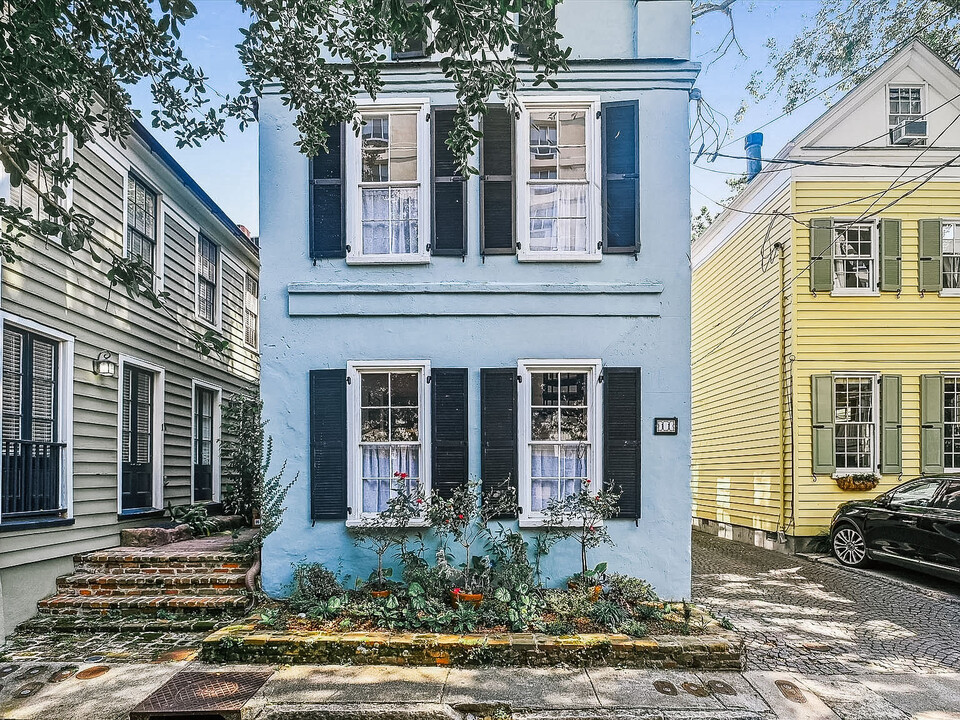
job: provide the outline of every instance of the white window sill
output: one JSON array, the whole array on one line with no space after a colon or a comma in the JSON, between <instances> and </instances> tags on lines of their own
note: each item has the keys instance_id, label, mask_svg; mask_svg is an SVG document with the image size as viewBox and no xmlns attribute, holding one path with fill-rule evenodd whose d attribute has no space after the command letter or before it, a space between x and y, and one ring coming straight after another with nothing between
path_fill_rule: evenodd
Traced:
<instances>
[{"instance_id":1,"label":"white window sill","mask_svg":"<svg viewBox=\"0 0 960 720\"><path fill-rule=\"evenodd\" d=\"M527 515L529 516L520 516L518 524L520 528L528 528L532 529L539 528L541 529L547 527L547 519L542 516ZM581 522L575 520L571 520L562 524L561 527L574 528L581 526ZM601 527L604 525L603 521L598 521L594 527Z\"/></svg>"},{"instance_id":2,"label":"white window sill","mask_svg":"<svg viewBox=\"0 0 960 720\"><path fill-rule=\"evenodd\" d=\"M519 262L600 262L603 256L599 252L591 253L537 252L518 252L517 257Z\"/></svg>"},{"instance_id":3,"label":"white window sill","mask_svg":"<svg viewBox=\"0 0 960 720\"><path fill-rule=\"evenodd\" d=\"M348 265L385 265L408 264L430 264L430 255L416 255L391 255L357 256L349 257L345 260Z\"/></svg>"},{"instance_id":4,"label":"white window sill","mask_svg":"<svg viewBox=\"0 0 960 720\"><path fill-rule=\"evenodd\" d=\"M831 292L831 297L879 297L881 294L879 290L842 289L836 289Z\"/></svg>"},{"instance_id":5,"label":"white window sill","mask_svg":"<svg viewBox=\"0 0 960 720\"><path fill-rule=\"evenodd\" d=\"M397 530L404 529L413 529L429 527L430 523L428 519L424 518L410 520L410 522L403 526L394 526ZM348 519L345 524L347 528L356 528L365 527L375 518L371 517L363 519Z\"/></svg>"},{"instance_id":6,"label":"white window sill","mask_svg":"<svg viewBox=\"0 0 960 720\"><path fill-rule=\"evenodd\" d=\"M939 294L942 297L960 297L960 289L948 289L944 290L941 290Z\"/></svg>"},{"instance_id":7,"label":"white window sill","mask_svg":"<svg viewBox=\"0 0 960 720\"><path fill-rule=\"evenodd\" d=\"M877 480L882 479L882 476L878 473L872 470L866 469L851 469L849 470L836 470L831 476L832 479L839 479L854 476L870 476Z\"/></svg>"}]
</instances>

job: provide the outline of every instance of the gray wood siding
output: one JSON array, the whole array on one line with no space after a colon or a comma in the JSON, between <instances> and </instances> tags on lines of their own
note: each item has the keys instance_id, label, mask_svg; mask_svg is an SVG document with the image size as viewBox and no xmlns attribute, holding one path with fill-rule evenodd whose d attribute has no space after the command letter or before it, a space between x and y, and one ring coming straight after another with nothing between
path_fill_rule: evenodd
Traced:
<instances>
[{"instance_id":1,"label":"gray wood siding","mask_svg":"<svg viewBox=\"0 0 960 720\"><path fill-rule=\"evenodd\" d=\"M163 501L181 505L190 501L192 453L192 379L222 387L224 399L235 392L256 390L259 377L259 353L243 344L243 275L236 266L257 275L257 262L240 247L240 243L205 209L191 211L191 199L172 173L141 156L141 149L127 150L134 171L157 184L162 196L164 259L164 289L171 294L167 305L187 327L203 332L208 328L194 318L196 232L185 226L163 200L169 196L221 249L222 332L232 345L227 358L200 357L188 335L167 313L108 286L107 265L95 263L86 251L70 255L55 243L38 240L22 252L22 261L3 265L1 309L6 313L39 323L75 337L73 401L73 512L75 524L67 527L0 532L0 567L14 566L118 544L121 525L117 516L118 405L119 378L100 378L92 373L92 363L101 350L150 362L165 368L163 431ZM124 206L124 175L93 148L77 149L76 158L83 168L73 187L74 208L95 218L94 235L114 251L122 253ZM13 188L10 201L36 205L36 193Z\"/></svg>"}]
</instances>

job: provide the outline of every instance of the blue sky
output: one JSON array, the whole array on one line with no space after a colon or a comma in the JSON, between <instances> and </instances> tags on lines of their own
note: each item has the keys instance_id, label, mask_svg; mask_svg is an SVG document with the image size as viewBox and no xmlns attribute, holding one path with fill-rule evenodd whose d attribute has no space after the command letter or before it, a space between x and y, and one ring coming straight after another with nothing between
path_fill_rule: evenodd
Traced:
<instances>
[{"instance_id":1,"label":"blue sky","mask_svg":"<svg viewBox=\"0 0 960 720\"><path fill-rule=\"evenodd\" d=\"M772 36L785 45L803 24L805 16L815 13L819 4L816 0L740 0L735 7L737 33L747 57L742 57L733 49L708 67L715 56L713 50L728 27L724 16L708 16L694 27L694 57L705 65L697 84L709 104L732 119L746 95L744 88L752 72L765 66L768 62L767 39ZM153 131L174 156L227 213L236 222L258 233L257 146L257 127L241 132L234 126L230 128L226 142L212 141L197 149L177 149L172 135ZM235 47L240 40L239 28L248 22L234 0L195 0L199 13L185 28L182 39L187 56L209 75L211 86L221 93L235 93L243 72ZM704 196L721 201L730 194L723 180L744 170L744 161L721 158L710 164L702 157L693 171L691 203L695 210L702 205L713 206ZM764 129L764 156L771 155L826 109L823 100L817 99ZM731 127L730 140L737 139L780 114L781 107L775 98L761 107L751 103L742 123ZM149 127L151 102L148 87L140 86L133 90L134 104L143 113L145 122ZM743 145L740 140L730 144L725 152L742 155Z\"/></svg>"}]
</instances>

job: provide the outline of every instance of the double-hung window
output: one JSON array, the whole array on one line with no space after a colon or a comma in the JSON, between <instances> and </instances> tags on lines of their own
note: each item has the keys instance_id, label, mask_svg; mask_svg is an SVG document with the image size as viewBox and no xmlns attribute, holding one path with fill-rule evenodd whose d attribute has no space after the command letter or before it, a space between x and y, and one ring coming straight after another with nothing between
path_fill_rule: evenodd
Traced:
<instances>
[{"instance_id":1,"label":"double-hung window","mask_svg":"<svg viewBox=\"0 0 960 720\"><path fill-rule=\"evenodd\" d=\"M950 472L960 472L960 376L946 376L943 381L944 385L943 416L944 420L944 469Z\"/></svg>"},{"instance_id":2,"label":"double-hung window","mask_svg":"<svg viewBox=\"0 0 960 720\"><path fill-rule=\"evenodd\" d=\"M157 244L158 226L157 217L158 197L156 193L135 176L131 175L128 179L127 192L127 225L126 232L128 257L139 256L146 265L156 272L157 268Z\"/></svg>"},{"instance_id":3,"label":"double-hung window","mask_svg":"<svg viewBox=\"0 0 960 720\"><path fill-rule=\"evenodd\" d=\"M197 253L197 316L209 324L216 325L218 320L219 247L208 238L201 234L198 236Z\"/></svg>"},{"instance_id":4,"label":"double-hung window","mask_svg":"<svg viewBox=\"0 0 960 720\"><path fill-rule=\"evenodd\" d=\"M518 260L600 260L599 123L597 116L598 106L593 102L554 102L526 101L520 114L518 134L518 175L521 183L517 197L519 241Z\"/></svg>"},{"instance_id":5,"label":"double-hung window","mask_svg":"<svg viewBox=\"0 0 960 720\"><path fill-rule=\"evenodd\" d=\"M357 362L348 364L348 401L350 409L348 416L348 462L350 519L356 521L383 511L401 482L411 490L419 486L429 493L429 408L426 387L430 369L427 362L370 363Z\"/></svg>"},{"instance_id":6,"label":"double-hung window","mask_svg":"<svg viewBox=\"0 0 960 720\"><path fill-rule=\"evenodd\" d=\"M960 222L950 221L942 221L941 226L941 257L942 289L949 291L960 291Z\"/></svg>"},{"instance_id":7,"label":"double-hung window","mask_svg":"<svg viewBox=\"0 0 960 720\"><path fill-rule=\"evenodd\" d=\"M598 361L521 361L519 366L520 386L520 441L521 462L520 504L527 519L538 519L550 503L580 491L586 481L599 479L599 403L598 380L600 365Z\"/></svg>"},{"instance_id":8,"label":"double-hung window","mask_svg":"<svg viewBox=\"0 0 960 720\"><path fill-rule=\"evenodd\" d=\"M834 377L835 437L835 465L838 473L872 473L877 471L879 403L878 381L875 375L852 375Z\"/></svg>"},{"instance_id":9,"label":"double-hung window","mask_svg":"<svg viewBox=\"0 0 960 720\"><path fill-rule=\"evenodd\" d=\"M254 348L258 347L258 326L259 304L259 284L257 279L249 274L245 274L244 302L244 335L246 344Z\"/></svg>"},{"instance_id":10,"label":"double-hung window","mask_svg":"<svg viewBox=\"0 0 960 720\"><path fill-rule=\"evenodd\" d=\"M877 290L877 227L875 223L858 223L838 221L835 230L833 254L834 260L834 290L849 293L871 293Z\"/></svg>"},{"instance_id":11,"label":"double-hung window","mask_svg":"<svg viewBox=\"0 0 960 720\"><path fill-rule=\"evenodd\" d=\"M889 107L888 124L891 131L903 125L907 122L922 119L924 114L923 107L922 86L890 86L889 91Z\"/></svg>"},{"instance_id":12,"label":"double-hung window","mask_svg":"<svg viewBox=\"0 0 960 720\"><path fill-rule=\"evenodd\" d=\"M429 261L429 182L429 149L427 122L427 104L365 107L360 114L363 122L360 137L347 133L347 181L350 194L348 200L348 261L377 263L424 262Z\"/></svg>"}]
</instances>

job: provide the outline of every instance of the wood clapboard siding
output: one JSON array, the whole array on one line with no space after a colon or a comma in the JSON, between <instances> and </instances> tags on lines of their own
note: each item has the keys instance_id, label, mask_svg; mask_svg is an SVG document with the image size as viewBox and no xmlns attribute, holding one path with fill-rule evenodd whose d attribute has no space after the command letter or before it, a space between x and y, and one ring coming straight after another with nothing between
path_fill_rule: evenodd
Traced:
<instances>
[{"instance_id":1,"label":"wood clapboard siding","mask_svg":"<svg viewBox=\"0 0 960 720\"><path fill-rule=\"evenodd\" d=\"M119 378L99 378L92 373L92 363L101 349L150 362L165 367L163 446L164 502L189 503L192 460L192 379L202 380L222 388L225 398L234 392L255 390L259 375L259 354L244 344L243 319L244 272L257 273L257 263L207 209L201 209L177 178L131 141L127 152L134 170L159 186L164 235L164 289L171 294L168 306L186 326L204 332L207 328L195 318L195 266L196 236L162 200L169 198L221 248L222 333L232 347L226 359L199 356L187 334L164 312L109 286L105 266L94 262L86 251L70 255L54 243L38 240L22 251L23 260L3 266L1 306L4 312L45 325L75 337L73 438L74 442L73 505L74 526L0 533L0 568L26 564L118 544L120 525L117 516L117 438ZM95 218L94 235L115 252L123 252L124 175L88 146L75 152L82 169L73 187L74 208ZM19 187L11 192L11 201L37 205L36 194Z\"/></svg>"},{"instance_id":2,"label":"wood clapboard siding","mask_svg":"<svg viewBox=\"0 0 960 720\"><path fill-rule=\"evenodd\" d=\"M693 516L768 530L777 530L780 510L781 466L781 437L778 390L780 337L780 302L765 303L781 289L781 266L778 253L774 249L771 262L761 263L761 251L779 241L788 248L791 236L790 221L784 218L754 217L737 227L732 237L693 272L692 340L693 382ZM786 188L771 199L763 209L770 212L789 211L790 195ZM743 324L735 336L717 345ZM788 312L786 327L791 326Z\"/></svg>"},{"instance_id":3,"label":"wood clapboard siding","mask_svg":"<svg viewBox=\"0 0 960 720\"><path fill-rule=\"evenodd\" d=\"M930 181L908 196L898 199L916 186L906 185L879 198L873 212L896 200L896 204L882 211L879 216L902 221L902 290L869 297L833 297L823 292L814 297L809 289L809 276L805 274L796 283L797 326L795 376L795 426L798 535L813 535L825 530L840 501L873 496L899 483L900 476L886 475L877 489L868 493L840 492L830 475L812 475L811 375L843 371L864 371L902 375L903 440L902 444L903 478L920 475L920 375L960 371L960 297L947 297L928 292L922 298L918 289L919 220L933 218L960 218L960 182ZM799 181L794 184L794 202L796 211L807 211L852 200L887 190L888 182ZM813 213L806 217L856 217L871 210L872 198L836 210ZM799 270L809 262L809 232L798 224L795 228L795 263Z\"/></svg>"}]
</instances>

